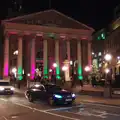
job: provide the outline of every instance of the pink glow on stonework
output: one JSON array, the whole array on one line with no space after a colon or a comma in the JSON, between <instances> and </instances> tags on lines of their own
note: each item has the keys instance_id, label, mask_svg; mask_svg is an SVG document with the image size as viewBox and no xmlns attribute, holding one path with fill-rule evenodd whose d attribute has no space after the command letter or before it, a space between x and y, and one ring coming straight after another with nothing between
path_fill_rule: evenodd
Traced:
<instances>
[{"instance_id":1,"label":"pink glow on stonework","mask_svg":"<svg viewBox=\"0 0 120 120\"><path fill-rule=\"evenodd\" d=\"M17 32L9 32L9 34L17 34Z\"/></svg>"},{"instance_id":2,"label":"pink glow on stonework","mask_svg":"<svg viewBox=\"0 0 120 120\"><path fill-rule=\"evenodd\" d=\"M8 68L8 62L6 61L4 65L4 76L8 76L9 73Z\"/></svg>"},{"instance_id":3,"label":"pink glow on stonework","mask_svg":"<svg viewBox=\"0 0 120 120\"><path fill-rule=\"evenodd\" d=\"M33 81L35 74L35 65L36 64L32 63L31 68L31 76L30 76Z\"/></svg>"},{"instance_id":4,"label":"pink glow on stonework","mask_svg":"<svg viewBox=\"0 0 120 120\"><path fill-rule=\"evenodd\" d=\"M82 37L82 40L87 40L87 38L86 37Z\"/></svg>"}]
</instances>

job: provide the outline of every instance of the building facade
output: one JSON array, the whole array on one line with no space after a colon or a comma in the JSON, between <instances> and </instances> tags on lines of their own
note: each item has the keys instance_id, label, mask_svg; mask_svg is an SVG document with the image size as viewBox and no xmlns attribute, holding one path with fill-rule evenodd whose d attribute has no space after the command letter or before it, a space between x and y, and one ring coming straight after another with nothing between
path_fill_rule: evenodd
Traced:
<instances>
[{"instance_id":1,"label":"building facade","mask_svg":"<svg viewBox=\"0 0 120 120\"><path fill-rule=\"evenodd\" d=\"M2 21L2 28L4 35L4 50L3 54L4 58L1 64L1 67L3 63L3 72L2 70L1 74L3 78L7 78L12 68L15 67L17 68L17 76L19 80L22 80L22 76L23 74L27 74L29 73L32 80L34 77L36 68L42 68L43 65L43 74L46 79L49 75L51 70L54 70L55 74L58 79L60 78L61 70L63 64L66 59L70 62L72 62L76 61L76 70L79 79L83 79L84 70L84 66L88 65L91 66L91 44L93 29L81 23L70 18L55 10L48 10L46 11L40 12L33 14L23 16L10 19ZM52 67L55 62L56 64L55 68Z\"/></svg>"},{"instance_id":2,"label":"building facade","mask_svg":"<svg viewBox=\"0 0 120 120\"><path fill-rule=\"evenodd\" d=\"M109 53L112 55L112 59L110 64L109 65L112 70L113 73L116 74L120 74L120 60L119 62L120 58L120 17L114 21L113 22L111 25L111 28L109 34L106 39L104 45L105 43L105 50L106 54Z\"/></svg>"}]
</instances>

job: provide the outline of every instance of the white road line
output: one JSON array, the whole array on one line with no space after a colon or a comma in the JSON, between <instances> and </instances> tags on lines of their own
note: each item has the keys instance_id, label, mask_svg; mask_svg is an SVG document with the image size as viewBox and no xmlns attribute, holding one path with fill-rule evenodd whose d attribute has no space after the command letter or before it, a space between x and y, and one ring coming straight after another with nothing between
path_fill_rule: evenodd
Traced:
<instances>
[{"instance_id":1,"label":"white road line","mask_svg":"<svg viewBox=\"0 0 120 120\"><path fill-rule=\"evenodd\" d=\"M9 120L4 116L1 117L4 118L5 120Z\"/></svg>"},{"instance_id":2,"label":"white road line","mask_svg":"<svg viewBox=\"0 0 120 120\"><path fill-rule=\"evenodd\" d=\"M1 98L0 99L1 100L7 102L8 100Z\"/></svg>"},{"instance_id":3,"label":"white road line","mask_svg":"<svg viewBox=\"0 0 120 120\"><path fill-rule=\"evenodd\" d=\"M97 106L106 107L116 108L120 109L120 106L108 105L104 105L104 103L94 103L87 101L83 102L85 101L83 99L82 104L86 105L85 104Z\"/></svg>"},{"instance_id":4,"label":"white road line","mask_svg":"<svg viewBox=\"0 0 120 120\"><path fill-rule=\"evenodd\" d=\"M84 106L82 105L75 105L77 106L67 107L63 107L52 109L45 110L45 112L55 111L66 110L74 108L80 108Z\"/></svg>"},{"instance_id":5,"label":"white road line","mask_svg":"<svg viewBox=\"0 0 120 120\"><path fill-rule=\"evenodd\" d=\"M66 116L53 113L42 110L35 108L33 108L29 106L18 103L11 103L25 108L29 108L28 109L36 111L47 114L54 116L63 118L71 120L81 120L76 118ZM4 101L6 100L2 99L0 99ZM3 118L6 120L9 120L7 119Z\"/></svg>"},{"instance_id":6,"label":"white road line","mask_svg":"<svg viewBox=\"0 0 120 120\"><path fill-rule=\"evenodd\" d=\"M67 111L67 113L78 115L89 116L99 117L105 119L103 118L107 118L105 116L97 115L87 112L83 112L79 113L81 112L76 113Z\"/></svg>"}]
</instances>

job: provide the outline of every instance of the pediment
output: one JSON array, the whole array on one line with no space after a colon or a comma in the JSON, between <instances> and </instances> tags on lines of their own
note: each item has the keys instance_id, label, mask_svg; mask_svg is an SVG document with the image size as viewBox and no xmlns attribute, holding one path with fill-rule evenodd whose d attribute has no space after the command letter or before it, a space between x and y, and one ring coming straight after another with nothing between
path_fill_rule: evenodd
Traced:
<instances>
[{"instance_id":1,"label":"pediment","mask_svg":"<svg viewBox=\"0 0 120 120\"><path fill-rule=\"evenodd\" d=\"M73 19L55 10L47 10L45 11L31 14L18 17L7 20L4 21L8 22L19 23L26 24L35 25L48 26L57 27L66 28L81 29L88 30L92 30L93 32L93 29Z\"/></svg>"}]
</instances>

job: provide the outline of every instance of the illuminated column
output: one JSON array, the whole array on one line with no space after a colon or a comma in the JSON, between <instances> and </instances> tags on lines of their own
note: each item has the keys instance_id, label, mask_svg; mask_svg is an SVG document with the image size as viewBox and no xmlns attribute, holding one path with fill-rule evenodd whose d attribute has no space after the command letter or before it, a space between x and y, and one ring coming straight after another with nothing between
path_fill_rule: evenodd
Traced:
<instances>
[{"instance_id":1,"label":"illuminated column","mask_svg":"<svg viewBox=\"0 0 120 120\"><path fill-rule=\"evenodd\" d=\"M55 40L55 60L57 65L56 70L56 78L59 79L60 79L60 71L59 58L59 40Z\"/></svg>"},{"instance_id":2,"label":"illuminated column","mask_svg":"<svg viewBox=\"0 0 120 120\"><path fill-rule=\"evenodd\" d=\"M22 80L23 77L22 76L23 73L22 62L23 59L21 58L23 57L22 54L23 54L22 51L23 47L22 49L22 42L23 40L21 35L19 35L18 38L18 56L17 61L18 75L18 80Z\"/></svg>"},{"instance_id":3,"label":"illuminated column","mask_svg":"<svg viewBox=\"0 0 120 120\"><path fill-rule=\"evenodd\" d=\"M70 62L70 41L68 39L66 44L67 46L67 54L69 62Z\"/></svg>"},{"instance_id":4,"label":"illuminated column","mask_svg":"<svg viewBox=\"0 0 120 120\"><path fill-rule=\"evenodd\" d=\"M91 43L92 42L88 41L88 64L91 68L92 60L92 55L91 57L92 54L91 47Z\"/></svg>"},{"instance_id":5,"label":"illuminated column","mask_svg":"<svg viewBox=\"0 0 120 120\"><path fill-rule=\"evenodd\" d=\"M68 39L66 45L67 46L67 50L68 62L69 62L68 67L68 71L67 71L69 75L70 76L70 58L71 60L70 55L70 41ZM70 81L70 77L69 78Z\"/></svg>"},{"instance_id":6,"label":"illuminated column","mask_svg":"<svg viewBox=\"0 0 120 120\"><path fill-rule=\"evenodd\" d=\"M3 78L5 78L9 76L9 37L7 33L5 36L5 40L4 43L5 41L4 46L4 65Z\"/></svg>"},{"instance_id":7,"label":"illuminated column","mask_svg":"<svg viewBox=\"0 0 120 120\"><path fill-rule=\"evenodd\" d=\"M44 78L48 78L48 44L46 39L44 40L43 41L43 70Z\"/></svg>"},{"instance_id":8,"label":"illuminated column","mask_svg":"<svg viewBox=\"0 0 120 120\"><path fill-rule=\"evenodd\" d=\"M82 72L82 65L81 54L82 56L81 49L81 41L79 39L77 42L77 53L78 67L78 79L81 80L83 79Z\"/></svg>"},{"instance_id":9,"label":"illuminated column","mask_svg":"<svg viewBox=\"0 0 120 120\"><path fill-rule=\"evenodd\" d=\"M35 53L35 41L36 39L35 38L31 40L31 46L30 50L31 48L30 54L31 52L30 59L30 71L31 79L34 79L36 66L36 60L35 56L36 58Z\"/></svg>"}]
</instances>

